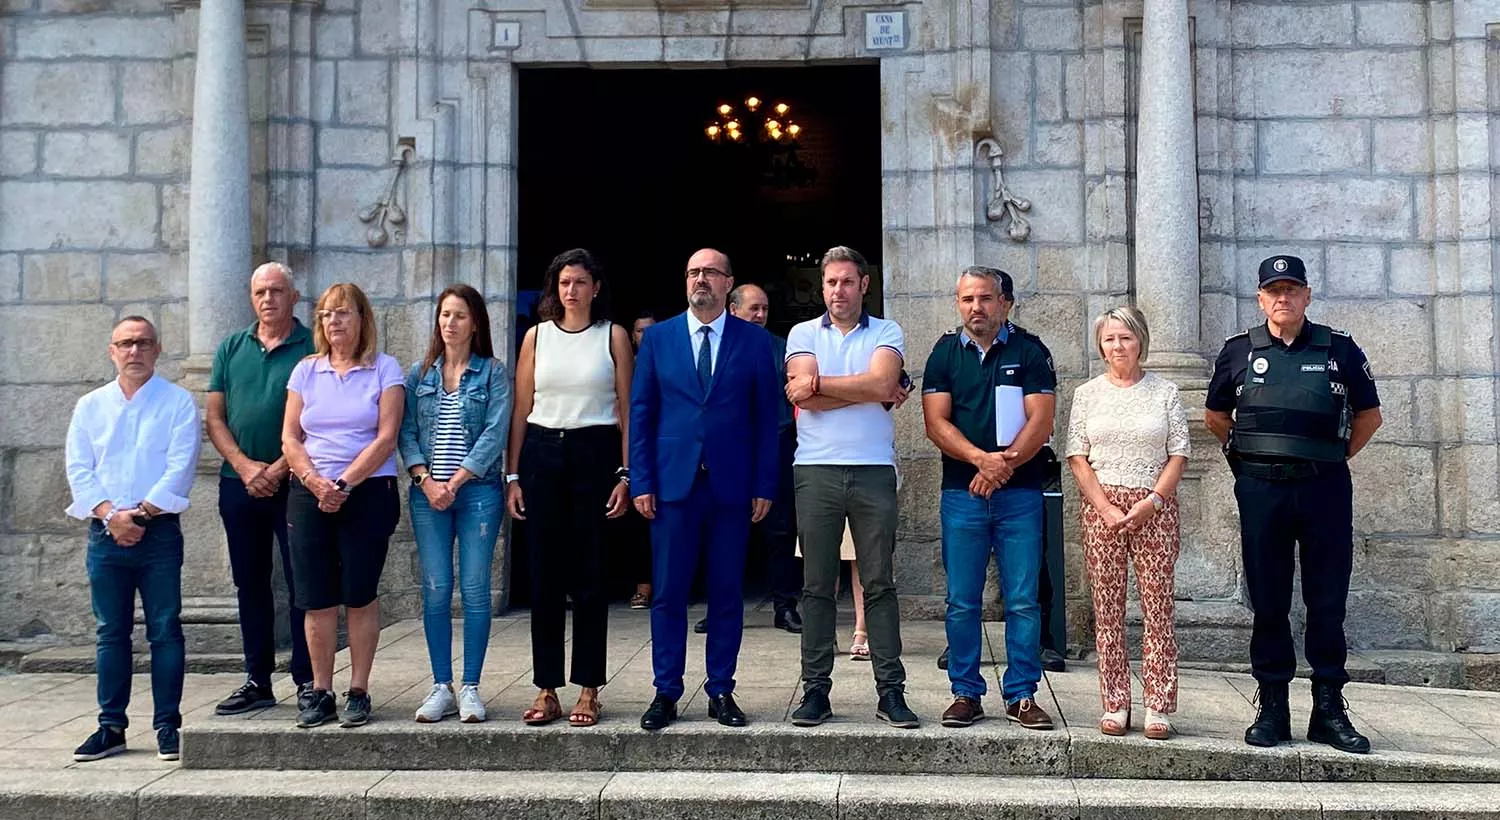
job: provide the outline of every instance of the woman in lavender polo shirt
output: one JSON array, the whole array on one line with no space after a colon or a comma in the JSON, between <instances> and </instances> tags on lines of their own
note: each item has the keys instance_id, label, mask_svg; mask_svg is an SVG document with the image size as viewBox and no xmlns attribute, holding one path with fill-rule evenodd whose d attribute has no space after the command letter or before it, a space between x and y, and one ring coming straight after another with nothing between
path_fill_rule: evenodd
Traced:
<instances>
[{"instance_id":1,"label":"woman in lavender polo shirt","mask_svg":"<svg viewBox=\"0 0 1500 820\"><path fill-rule=\"evenodd\" d=\"M336 719L336 705L332 690L338 606L346 607L351 663L351 683L340 719L345 728L368 722L372 704L367 688L380 628L377 594L389 540L399 518L395 449L404 407L403 374L395 358L377 352L376 324L368 299L356 285L341 283L330 286L316 303L314 331L315 355L302 360L291 373L283 430L283 449L295 479L290 486L287 512L289 543L297 583L297 605L306 611L305 628L314 677L312 694L302 703L297 725L306 729Z\"/></svg>"}]
</instances>

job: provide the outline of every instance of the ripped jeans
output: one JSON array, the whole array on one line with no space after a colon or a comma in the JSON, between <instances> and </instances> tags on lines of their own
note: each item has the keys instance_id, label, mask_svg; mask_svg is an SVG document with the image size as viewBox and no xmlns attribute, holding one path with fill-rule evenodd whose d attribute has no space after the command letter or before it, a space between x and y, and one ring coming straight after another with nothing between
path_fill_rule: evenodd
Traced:
<instances>
[{"instance_id":1,"label":"ripped jeans","mask_svg":"<svg viewBox=\"0 0 1500 820\"><path fill-rule=\"evenodd\" d=\"M460 488L453 503L445 511L434 511L421 489L413 488L408 502L417 545L422 579L423 624L435 683L453 683L451 603L454 585L454 544L457 540L460 591L464 616L463 645L464 684L478 684L491 628L491 568L495 544L503 517L503 485L498 481L471 480Z\"/></svg>"}]
</instances>

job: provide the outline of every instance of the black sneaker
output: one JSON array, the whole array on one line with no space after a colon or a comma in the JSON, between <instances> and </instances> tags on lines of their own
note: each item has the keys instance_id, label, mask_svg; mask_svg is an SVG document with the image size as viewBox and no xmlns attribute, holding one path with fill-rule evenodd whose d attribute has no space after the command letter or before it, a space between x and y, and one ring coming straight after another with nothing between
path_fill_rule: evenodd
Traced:
<instances>
[{"instance_id":1,"label":"black sneaker","mask_svg":"<svg viewBox=\"0 0 1500 820\"><path fill-rule=\"evenodd\" d=\"M340 714L341 728L351 728L363 725L369 721L372 709L371 699L368 693L363 690L351 690L346 693L345 707Z\"/></svg>"},{"instance_id":2,"label":"black sneaker","mask_svg":"<svg viewBox=\"0 0 1500 820\"><path fill-rule=\"evenodd\" d=\"M314 685L311 680L297 685L296 704L299 712L306 709L312 704L315 691Z\"/></svg>"},{"instance_id":3,"label":"black sneaker","mask_svg":"<svg viewBox=\"0 0 1500 820\"><path fill-rule=\"evenodd\" d=\"M173 727L163 727L157 730L158 759L164 761L177 761L180 757L180 734L178 729Z\"/></svg>"},{"instance_id":4,"label":"black sneaker","mask_svg":"<svg viewBox=\"0 0 1500 820\"><path fill-rule=\"evenodd\" d=\"M73 759L78 762L85 762L99 760L126 751L126 740L124 731L115 727L100 726L98 730L76 749L73 755Z\"/></svg>"},{"instance_id":5,"label":"black sneaker","mask_svg":"<svg viewBox=\"0 0 1500 820\"><path fill-rule=\"evenodd\" d=\"M903 692L899 690L891 690L879 696L876 715L878 719L886 722L895 727L908 729L919 727L920 721L918 717L906 704Z\"/></svg>"},{"instance_id":6,"label":"black sneaker","mask_svg":"<svg viewBox=\"0 0 1500 820\"><path fill-rule=\"evenodd\" d=\"M827 693L819 690L814 690L806 693L797 709L792 712L791 720L792 726L803 727L818 726L830 719L833 715L829 698Z\"/></svg>"},{"instance_id":7,"label":"black sneaker","mask_svg":"<svg viewBox=\"0 0 1500 820\"><path fill-rule=\"evenodd\" d=\"M336 719L337 715L337 708L333 694L326 690L312 690L308 695L307 705L300 710L296 725L300 728L311 728Z\"/></svg>"},{"instance_id":8,"label":"black sneaker","mask_svg":"<svg viewBox=\"0 0 1500 820\"><path fill-rule=\"evenodd\" d=\"M252 681L248 681L215 707L215 714L225 716L241 714L275 705L276 700L269 686L262 686Z\"/></svg>"}]
</instances>

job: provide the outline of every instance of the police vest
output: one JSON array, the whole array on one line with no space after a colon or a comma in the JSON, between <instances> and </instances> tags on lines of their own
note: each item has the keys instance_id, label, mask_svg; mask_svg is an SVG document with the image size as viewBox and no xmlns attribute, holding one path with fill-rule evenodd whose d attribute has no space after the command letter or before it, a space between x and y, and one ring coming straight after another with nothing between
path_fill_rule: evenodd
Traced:
<instances>
[{"instance_id":1,"label":"police vest","mask_svg":"<svg viewBox=\"0 0 1500 820\"><path fill-rule=\"evenodd\" d=\"M1295 352L1275 343L1264 325L1249 330L1252 352L1237 406L1233 435L1233 448L1240 454L1329 462L1344 462L1350 423L1343 383L1332 381L1329 372L1331 333L1327 326L1309 324L1307 345Z\"/></svg>"}]
</instances>

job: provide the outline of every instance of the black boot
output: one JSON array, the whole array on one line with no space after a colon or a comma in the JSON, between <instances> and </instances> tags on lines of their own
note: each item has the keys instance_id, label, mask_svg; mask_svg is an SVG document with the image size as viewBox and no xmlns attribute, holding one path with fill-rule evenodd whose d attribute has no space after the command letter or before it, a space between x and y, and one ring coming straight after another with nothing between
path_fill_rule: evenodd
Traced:
<instances>
[{"instance_id":1,"label":"black boot","mask_svg":"<svg viewBox=\"0 0 1500 820\"><path fill-rule=\"evenodd\" d=\"M1308 729L1307 740L1328 745L1345 752L1368 755L1371 747L1368 739L1354 728L1346 713L1346 705L1341 693L1341 685L1314 682L1312 686L1313 703Z\"/></svg>"},{"instance_id":2,"label":"black boot","mask_svg":"<svg viewBox=\"0 0 1500 820\"><path fill-rule=\"evenodd\" d=\"M1245 732L1245 742L1250 745L1261 747L1274 747L1280 742L1291 740L1287 683L1261 683L1256 698L1259 708L1258 717Z\"/></svg>"}]
</instances>

